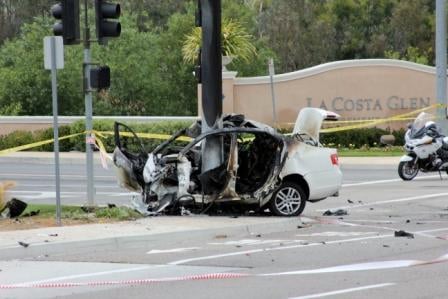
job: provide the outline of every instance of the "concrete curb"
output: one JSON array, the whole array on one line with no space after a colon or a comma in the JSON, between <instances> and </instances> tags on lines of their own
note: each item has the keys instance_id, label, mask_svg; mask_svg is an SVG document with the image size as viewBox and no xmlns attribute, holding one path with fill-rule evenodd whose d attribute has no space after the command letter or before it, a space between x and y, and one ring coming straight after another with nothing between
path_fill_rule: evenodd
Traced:
<instances>
[{"instance_id":1,"label":"concrete curb","mask_svg":"<svg viewBox=\"0 0 448 299\"><path fill-rule=\"evenodd\" d=\"M207 229L188 229L168 232L154 233L150 233L142 235L113 237L84 240L69 241L31 244L26 248L19 245L6 248L0 248L0 254L1 260L7 260L28 258L51 257L74 254L87 254L93 251L103 251L137 247L143 244L150 244L152 248L163 244L163 241L168 238L177 240L200 239L212 239L222 235L225 238L241 236L249 234L253 235L287 231L297 229L298 225L303 224L304 219L300 217L286 218L279 221L277 217L272 219L276 221L267 221L263 223L249 224L244 224L233 226L224 226L219 228Z\"/></svg>"}]
</instances>

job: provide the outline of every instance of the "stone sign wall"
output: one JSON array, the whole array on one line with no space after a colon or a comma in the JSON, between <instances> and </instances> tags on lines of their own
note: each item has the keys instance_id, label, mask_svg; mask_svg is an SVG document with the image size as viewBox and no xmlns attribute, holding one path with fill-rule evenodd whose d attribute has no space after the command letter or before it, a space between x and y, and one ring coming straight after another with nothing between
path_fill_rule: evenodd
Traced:
<instances>
[{"instance_id":1,"label":"stone sign wall","mask_svg":"<svg viewBox=\"0 0 448 299\"><path fill-rule=\"evenodd\" d=\"M318 107L341 114L342 120L356 120L385 118L413 111L436 103L436 77L435 68L404 61L380 59L341 61L329 63L291 73L283 74L274 76L274 87L276 98L276 104L277 118L280 125L294 123L300 109L304 107ZM224 113L238 113L245 114L248 118L267 123L273 124L273 116L270 77L238 78L236 72L223 72ZM388 123L384 125L395 128L404 126L404 123Z\"/></svg>"}]
</instances>

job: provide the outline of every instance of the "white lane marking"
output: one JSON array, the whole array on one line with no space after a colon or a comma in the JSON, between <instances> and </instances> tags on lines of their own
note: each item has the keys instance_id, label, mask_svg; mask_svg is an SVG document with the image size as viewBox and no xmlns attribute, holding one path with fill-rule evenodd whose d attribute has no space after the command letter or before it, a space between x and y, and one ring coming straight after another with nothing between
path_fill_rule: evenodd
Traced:
<instances>
[{"instance_id":1,"label":"white lane marking","mask_svg":"<svg viewBox=\"0 0 448 299\"><path fill-rule=\"evenodd\" d=\"M37 177L48 178L46 177L54 178L54 174L33 174L13 173L0 173L0 177L5 177L3 176L12 177ZM86 179L86 176L84 175L75 175L61 174L61 178L79 178ZM115 176L95 175L95 178L111 178L116 179L116 176Z\"/></svg>"},{"instance_id":2,"label":"white lane marking","mask_svg":"<svg viewBox=\"0 0 448 299\"><path fill-rule=\"evenodd\" d=\"M213 255L179 260L168 263L168 265L178 265L198 261L216 259L226 257L242 255L259 253L261 252L276 251L309 247L336 244L347 243L368 240L375 239L390 238L395 236L392 234L388 234L386 235L370 236L366 237L346 239L339 240L327 241L324 243L321 242L317 243L301 244L286 246L264 248L249 250L233 252L224 254ZM442 231L448 231L448 227L446 228L413 232L415 234L435 232Z\"/></svg>"},{"instance_id":3,"label":"white lane marking","mask_svg":"<svg viewBox=\"0 0 448 299\"><path fill-rule=\"evenodd\" d=\"M353 292L366 290L376 288L380 288L389 286L396 285L396 283L385 283L381 284L369 285L360 287L344 289L330 292L321 293L303 296L291 298L288 299L306 299L319 298L331 296L336 295L349 293Z\"/></svg>"},{"instance_id":4,"label":"white lane marking","mask_svg":"<svg viewBox=\"0 0 448 299\"><path fill-rule=\"evenodd\" d=\"M262 274L262 276L274 276L297 275L320 274L332 273L347 272L359 271L372 270L379 270L409 267L419 265L423 262L422 261L416 260L395 260L391 261L385 261L373 262L354 264L344 265L332 267L304 270L286 272L274 273Z\"/></svg>"},{"instance_id":5,"label":"white lane marking","mask_svg":"<svg viewBox=\"0 0 448 299\"><path fill-rule=\"evenodd\" d=\"M277 244L290 244L303 242L305 240L265 240L247 239L244 239L235 241L220 242L216 242L208 243L208 245L215 245L234 246L254 246L258 245Z\"/></svg>"},{"instance_id":6,"label":"white lane marking","mask_svg":"<svg viewBox=\"0 0 448 299\"><path fill-rule=\"evenodd\" d=\"M330 210L345 209L349 209L360 208L370 206L387 204L401 202L411 201L423 199L435 198L439 197L448 196L448 193L436 193L438 194L433 194L417 196L401 198L397 199L388 200L372 202L373 203L357 204L338 207L332 209ZM315 211L322 212L326 211L329 209L319 209Z\"/></svg>"},{"instance_id":7,"label":"white lane marking","mask_svg":"<svg viewBox=\"0 0 448 299\"><path fill-rule=\"evenodd\" d=\"M348 237L363 236L367 235L378 234L378 232L342 232L329 231L325 232L316 233L308 234L298 234L294 236L303 237L313 237L317 236L330 237Z\"/></svg>"},{"instance_id":8,"label":"white lane marking","mask_svg":"<svg viewBox=\"0 0 448 299\"><path fill-rule=\"evenodd\" d=\"M283 272L268 273L264 274L260 274L257 276L274 276L297 275L321 274L358 271L377 270L403 268L417 266L428 265L447 262L448 260L448 253L435 259L427 261L417 260L401 260L381 261L361 263L354 264L342 265L331 267L303 270Z\"/></svg>"},{"instance_id":9,"label":"white lane marking","mask_svg":"<svg viewBox=\"0 0 448 299\"><path fill-rule=\"evenodd\" d=\"M21 283L16 284L18 285L30 285L46 283L51 282L61 281L65 280L82 278L100 276L112 274L121 273L140 271L156 267L166 267L166 265L158 265L154 266L152 265L150 266L144 266L122 269L112 270L108 271L104 271L89 273L79 274L75 275L63 276L47 279L34 281L30 281Z\"/></svg>"},{"instance_id":10,"label":"white lane marking","mask_svg":"<svg viewBox=\"0 0 448 299\"><path fill-rule=\"evenodd\" d=\"M225 257L235 256L242 255L251 254L270 251L274 251L292 249L300 248L304 247L319 246L324 245L324 243L320 242L318 243L300 244L287 246L264 248L249 250L234 252L223 254L207 256L200 257L181 260L176 261L168 263L170 265L177 265L184 264L189 262L214 259ZM385 238L392 237L392 235L381 235L379 236L374 236L359 238L348 239L342 240L338 240L326 242L325 244L330 244L341 243L352 242L370 239Z\"/></svg>"},{"instance_id":11,"label":"white lane marking","mask_svg":"<svg viewBox=\"0 0 448 299\"><path fill-rule=\"evenodd\" d=\"M341 226L361 227L367 228L380 229L390 231L398 231L399 229L391 227L376 226L372 225L360 224L352 223L344 221L339 221L335 224L343 225ZM437 238L441 239L439 237L428 234L428 232L432 232L432 233L441 231L445 231L448 230L448 228L443 228L439 229L426 230L415 232L410 232L412 233L416 235L417 235L430 238Z\"/></svg>"},{"instance_id":12,"label":"white lane marking","mask_svg":"<svg viewBox=\"0 0 448 299\"><path fill-rule=\"evenodd\" d=\"M178 253L183 252L197 250L202 248L198 247L190 247L188 248L178 248L162 250L154 249L147 252L146 254L152 254L169 253Z\"/></svg>"},{"instance_id":13,"label":"white lane marking","mask_svg":"<svg viewBox=\"0 0 448 299\"><path fill-rule=\"evenodd\" d=\"M353 183L343 184L342 187L352 187L357 186L370 185L386 183L390 183L404 181L401 179L389 179L387 180L382 180L372 181ZM423 180L427 179L440 178L440 176L438 175L427 175L429 176L425 176L414 178L414 180Z\"/></svg>"}]
</instances>

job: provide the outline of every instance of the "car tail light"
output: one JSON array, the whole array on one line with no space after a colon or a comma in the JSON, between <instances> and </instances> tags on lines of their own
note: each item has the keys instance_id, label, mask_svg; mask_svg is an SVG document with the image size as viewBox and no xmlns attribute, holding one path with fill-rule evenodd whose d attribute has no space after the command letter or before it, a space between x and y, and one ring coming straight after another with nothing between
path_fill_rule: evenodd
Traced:
<instances>
[{"instance_id":1,"label":"car tail light","mask_svg":"<svg viewBox=\"0 0 448 299\"><path fill-rule=\"evenodd\" d=\"M329 157L331 158L332 165L339 165L339 161L338 156L337 154L333 154Z\"/></svg>"}]
</instances>

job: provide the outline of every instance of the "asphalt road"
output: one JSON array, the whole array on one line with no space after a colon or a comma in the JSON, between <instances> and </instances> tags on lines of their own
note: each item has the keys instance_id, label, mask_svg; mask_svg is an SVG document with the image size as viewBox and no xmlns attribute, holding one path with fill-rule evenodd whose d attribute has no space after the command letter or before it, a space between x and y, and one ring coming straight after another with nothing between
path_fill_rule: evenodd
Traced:
<instances>
[{"instance_id":1,"label":"asphalt road","mask_svg":"<svg viewBox=\"0 0 448 299\"><path fill-rule=\"evenodd\" d=\"M7 180L11 180L16 181L18 185L13 191L13 195L20 199L31 203L55 203L55 186L54 165L43 160L38 163L32 160L25 160L18 163L17 161L9 162L8 159L3 159L0 163L0 181ZM86 167L82 160L75 162L61 163L61 199L63 204L68 205L82 205L86 203ZM137 194L132 194L126 190L119 187L118 185L113 166L109 165L109 169L105 169L98 163L94 164L95 192L95 200L98 205L106 205L107 203L124 204L129 204L130 199ZM344 176L343 184L347 185L355 183L383 180L395 180L400 181L397 174L396 165L342 165L342 169ZM431 177L437 174L430 174Z\"/></svg>"},{"instance_id":2,"label":"asphalt road","mask_svg":"<svg viewBox=\"0 0 448 299\"><path fill-rule=\"evenodd\" d=\"M35 289L0 290L0 297L35 298L57 297L72 298L282 298L448 298L448 182L446 174L443 180L432 174L410 182L402 182L396 175L396 165L345 165L344 170L344 186L339 197L307 205L299 227L279 233L251 234L235 237L220 234L212 237L192 237L188 235L158 236L144 244L130 244L118 248L93 248L90 254L80 254L69 250L63 254L37 257L32 259L2 266L10 268L10 279L19 276L21 282L61 283L68 282L88 283L84 286ZM49 192L51 170L43 165L19 168L12 165L0 170L0 180L13 172L48 176L16 176L8 179L18 179L23 192ZM82 199L83 167L65 168L64 190L75 190ZM102 177L96 182L104 186L104 192L117 194L123 191L114 187L114 179L108 172L96 170ZM321 216L326 209L347 209L348 216ZM412 233L414 238L393 236L400 230ZM127 200L121 194L113 200ZM223 277L215 273L226 273L229 277Z\"/></svg>"},{"instance_id":3,"label":"asphalt road","mask_svg":"<svg viewBox=\"0 0 448 299\"><path fill-rule=\"evenodd\" d=\"M55 184L54 165L47 163L39 163L23 161L19 163L15 162L9 162L6 159L1 162L0 173L0 181L5 180L17 181L17 186L12 193L13 196L30 203L55 203ZM86 203L86 166L80 161L77 163L61 163L60 171L61 177L61 202L65 205L82 205ZM95 200L98 205L106 205L107 203L124 204L128 204L133 195L126 190L119 187L114 172L113 165L106 169L99 164L94 164L95 192Z\"/></svg>"}]
</instances>

